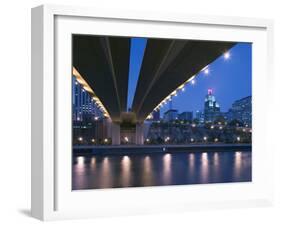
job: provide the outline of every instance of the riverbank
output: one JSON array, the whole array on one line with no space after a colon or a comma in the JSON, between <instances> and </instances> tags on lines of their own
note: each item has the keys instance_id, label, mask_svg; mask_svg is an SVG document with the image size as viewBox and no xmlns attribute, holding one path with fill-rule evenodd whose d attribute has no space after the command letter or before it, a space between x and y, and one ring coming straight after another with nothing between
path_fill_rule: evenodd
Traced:
<instances>
[{"instance_id":1,"label":"riverbank","mask_svg":"<svg viewBox=\"0 0 281 226\"><path fill-rule=\"evenodd\" d=\"M157 153L161 153L165 152L169 153L178 152L210 152L233 151L251 151L253 145L249 144L185 144L181 145L167 144L161 145L112 145L108 146L86 145L73 146L73 155L80 154L89 154L96 155L103 154L101 155L112 154L136 154Z\"/></svg>"}]
</instances>

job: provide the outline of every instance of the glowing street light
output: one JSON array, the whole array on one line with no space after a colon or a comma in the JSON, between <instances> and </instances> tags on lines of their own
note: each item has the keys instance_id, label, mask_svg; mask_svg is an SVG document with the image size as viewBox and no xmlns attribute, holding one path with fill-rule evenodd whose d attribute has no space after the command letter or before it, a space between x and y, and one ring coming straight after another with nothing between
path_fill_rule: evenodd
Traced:
<instances>
[{"instance_id":1,"label":"glowing street light","mask_svg":"<svg viewBox=\"0 0 281 226\"><path fill-rule=\"evenodd\" d=\"M83 141L83 137L78 137L78 141Z\"/></svg>"},{"instance_id":2,"label":"glowing street light","mask_svg":"<svg viewBox=\"0 0 281 226\"><path fill-rule=\"evenodd\" d=\"M129 138L127 136L125 137L124 138L125 142L129 142Z\"/></svg>"},{"instance_id":3,"label":"glowing street light","mask_svg":"<svg viewBox=\"0 0 281 226\"><path fill-rule=\"evenodd\" d=\"M95 143L95 139L90 140L93 142L91 143Z\"/></svg>"},{"instance_id":4,"label":"glowing street light","mask_svg":"<svg viewBox=\"0 0 281 226\"><path fill-rule=\"evenodd\" d=\"M170 137L167 137L165 140L165 142L168 142L170 139Z\"/></svg>"},{"instance_id":5,"label":"glowing street light","mask_svg":"<svg viewBox=\"0 0 281 226\"><path fill-rule=\"evenodd\" d=\"M215 138L214 141L217 142L218 142L218 138Z\"/></svg>"},{"instance_id":6,"label":"glowing street light","mask_svg":"<svg viewBox=\"0 0 281 226\"><path fill-rule=\"evenodd\" d=\"M230 53L229 52L225 52L223 56L225 60L228 60L230 57Z\"/></svg>"},{"instance_id":7,"label":"glowing street light","mask_svg":"<svg viewBox=\"0 0 281 226\"><path fill-rule=\"evenodd\" d=\"M210 128L213 129L214 129L214 126L212 124Z\"/></svg>"},{"instance_id":8,"label":"glowing street light","mask_svg":"<svg viewBox=\"0 0 281 226\"><path fill-rule=\"evenodd\" d=\"M237 140L239 143L240 141L240 137L238 135Z\"/></svg>"},{"instance_id":9,"label":"glowing street light","mask_svg":"<svg viewBox=\"0 0 281 226\"><path fill-rule=\"evenodd\" d=\"M207 137L205 136L203 137L204 141L207 141Z\"/></svg>"},{"instance_id":10,"label":"glowing street light","mask_svg":"<svg viewBox=\"0 0 281 226\"><path fill-rule=\"evenodd\" d=\"M99 119L96 115L94 118L95 122L96 121Z\"/></svg>"},{"instance_id":11,"label":"glowing street light","mask_svg":"<svg viewBox=\"0 0 281 226\"><path fill-rule=\"evenodd\" d=\"M193 142L194 142L194 138L191 138L190 141Z\"/></svg>"},{"instance_id":12,"label":"glowing street light","mask_svg":"<svg viewBox=\"0 0 281 226\"><path fill-rule=\"evenodd\" d=\"M105 137L104 142L107 143L108 141L107 137L106 139Z\"/></svg>"},{"instance_id":13,"label":"glowing street light","mask_svg":"<svg viewBox=\"0 0 281 226\"><path fill-rule=\"evenodd\" d=\"M146 140L147 143L151 141L150 140L148 137Z\"/></svg>"},{"instance_id":14,"label":"glowing street light","mask_svg":"<svg viewBox=\"0 0 281 226\"><path fill-rule=\"evenodd\" d=\"M147 119L152 119L153 117L150 113L147 117Z\"/></svg>"},{"instance_id":15,"label":"glowing street light","mask_svg":"<svg viewBox=\"0 0 281 226\"><path fill-rule=\"evenodd\" d=\"M205 75L208 75L209 73L209 68L208 67L203 70L203 71Z\"/></svg>"}]
</instances>

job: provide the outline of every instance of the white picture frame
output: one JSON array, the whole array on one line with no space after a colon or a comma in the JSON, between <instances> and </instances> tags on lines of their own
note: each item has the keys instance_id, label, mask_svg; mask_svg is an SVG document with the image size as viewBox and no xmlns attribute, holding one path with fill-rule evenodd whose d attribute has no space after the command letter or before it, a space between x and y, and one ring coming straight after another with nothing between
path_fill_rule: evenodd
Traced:
<instances>
[{"instance_id":1,"label":"white picture frame","mask_svg":"<svg viewBox=\"0 0 281 226\"><path fill-rule=\"evenodd\" d=\"M269 134L266 122L270 120L264 109L265 104L269 110L272 102L268 100L272 91L273 77L272 69L273 55L273 24L271 20L247 18L174 14L162 13L106 10L66 6L44 5L32 9L32 187L32 195L31 210L32 216L42 220L49 220L103 216L151 213L216 208L242 207L271 205L273 201L273 186L272 177L268 176L272 172L273 152L270 148L266 138ZM61 117L66 113L59 110L65 99L71 96L66 85L69 81L62 77L55 74L70 71L69 61L59 61L62 57L69 59L69 48L62 44L72 31L88 33L87 23L94 23L100 30L100 34L127 35L152 35L162 37L174 37L166 28L167 26L180 35L181 29L185 30L185 27L194 28L195 32L189 37L210 39L210 34L214 39L250 41L254 42L253 55L253 147L255 155L253 159L253 182L244 184L237 183L233 184L192 185L139 188L108 189L108 190L72 192L69 186L71 178L69 177L71 149L63 161L65 152L59 150L69 149L69 141L68 132L61 133L62 130L70 131L70 121ZM233 36L223 35L224 31L233 31ZM197 27L202 30L199 37L196 31ZM137 28L128 30L127 26L133 26ZM120 30L117 30L115 24L120 24ZM208 34L201 29L209 29ZM68 104L64 108L70 110Z\"/></svg>"}]
</instances>

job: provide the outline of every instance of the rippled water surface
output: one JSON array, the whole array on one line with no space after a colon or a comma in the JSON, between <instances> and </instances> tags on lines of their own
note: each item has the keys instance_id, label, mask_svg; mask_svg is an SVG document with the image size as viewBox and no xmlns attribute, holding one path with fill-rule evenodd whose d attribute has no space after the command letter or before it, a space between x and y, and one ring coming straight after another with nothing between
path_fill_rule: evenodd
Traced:
<instances>
[{"instance_id":1,"label":"rippled water surface","mask_svg":"<svg viewBox=\"0 0 281 226\"><path fill-rule=\"evenodd\" d=\"M82 155L77 155L73 157L72 187L74 190L81 189L92 189L107 188L128 187L151 186L173 185L196 184L234 182L242 182L251 181L251 151L203 152L197 152L156 153L148 154L114 155L98 155L94 156Z\"/></svg>"}]
</instances>

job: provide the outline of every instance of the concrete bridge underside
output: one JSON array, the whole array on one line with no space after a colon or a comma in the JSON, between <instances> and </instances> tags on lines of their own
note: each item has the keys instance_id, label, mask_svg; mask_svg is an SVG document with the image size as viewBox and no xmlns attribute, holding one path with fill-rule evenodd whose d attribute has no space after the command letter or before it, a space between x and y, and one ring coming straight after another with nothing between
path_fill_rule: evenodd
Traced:
<instances>
[{"instance_id":1,"label":"concrete bridge underside","mask_svg":"<svg viewBox=\"0 0 281 226\"><path fill-rule=\"evenodd\" d=\"M129 72L130 44L130 38L121 38L100 36L84 35L73 35L72 40L73 54L72 52L73 65L99 98L109 114L111 119L116 122L120 122L121 112L125 112L127 107L128 77Z\"/></svg>"},{"instance_id":2,"label":"concrete bridge underside","mask_svg":"<svg viewBox=\"0 0 281 226\"><path fill-rule=\"evenodd\" d=\"M120 134L122 129L122 125L130 123L135 127L136 144L143 144L143 123L146 118L161 101L183 83L196 74L236 44L232 42L184 40L160 39L148 38L146 46L132 106L132 112L126 112L127 106L128 81L130 57L130 38L81 35L73 35L73 65L99 98L104 106L107 110L113 123L112 128L112 140L113 144L120 144Z\"/></svg>"}]
</instances>

